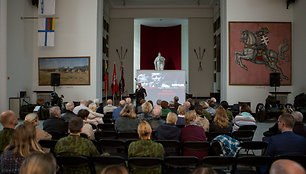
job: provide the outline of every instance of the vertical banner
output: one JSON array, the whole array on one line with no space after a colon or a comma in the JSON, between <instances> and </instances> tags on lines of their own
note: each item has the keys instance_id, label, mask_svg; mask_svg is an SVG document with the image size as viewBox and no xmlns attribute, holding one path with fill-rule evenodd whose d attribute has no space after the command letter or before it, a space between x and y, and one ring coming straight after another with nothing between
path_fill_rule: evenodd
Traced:
<instances>
[{"instance_id":1,"label":"vertical banner","mask_svg":"<svg viewBox=\"0 0 306 174\"><path fill-rule=\"evenodd\" d=\"M114 64L113 76L112 80L113 90L113 97L118 89L118 86L116 74L116 65Z\"/></svg>"},{"instance_id":2,"label":"vertical banner","mask_svg":"<svg viewBox=\"0 0 306 174\"><path fill-rule=\"evenodd\" d=\"M55 15L55 0L39 0L38 9L38 15L41 16L50 16Z\"/></svg>"},{"instance_id":3,"label":"vertical banner","mask_svg":"<svg viewBox=\"0 0 306 174\"><path fill-rule=\"evenodd\" d=\"M38 46L49 46L53 47L54 45L54 37L55 19L53 18L39 18L38 21Z\"/></svg>"}]
</instances>

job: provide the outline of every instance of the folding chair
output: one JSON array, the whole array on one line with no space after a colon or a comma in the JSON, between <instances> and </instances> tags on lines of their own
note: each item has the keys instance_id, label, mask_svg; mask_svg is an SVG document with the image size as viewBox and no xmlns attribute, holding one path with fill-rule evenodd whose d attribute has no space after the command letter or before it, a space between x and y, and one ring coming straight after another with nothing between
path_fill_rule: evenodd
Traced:
<instances>
[{"instance_id":1,"label":"folding chair","mask_svg":"<svg viewBox=\"0 0 306 174\"><path fill-rule=\"evenodd\" d=\"M205 156L207 157L203 157L203 159L201 165L206 167L210 167L218 171L218 173L228 173L226 172L235 173L236 161L235 157L223 156Z\"/></svg>"}]
</instances>

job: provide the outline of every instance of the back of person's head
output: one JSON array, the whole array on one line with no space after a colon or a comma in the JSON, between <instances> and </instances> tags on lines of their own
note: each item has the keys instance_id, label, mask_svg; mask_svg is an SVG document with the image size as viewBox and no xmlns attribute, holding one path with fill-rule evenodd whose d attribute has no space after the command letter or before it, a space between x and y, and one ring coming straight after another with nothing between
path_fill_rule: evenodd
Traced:
<instances>
[{"instance_id":1,"label":"back of person's head","mask_svg":"<svg viewBox=\"0 0 306 174\"><path fill-rule=\"evenodd\" d=\"M153 108L154 105L152 100L148 100L148 101L152 106Z\"/></svg>"},{"instance_id":2,"label":"back of person's head","mask_svg":"<svg viewBox=\"0 0 306 174\"><path fill-rule=\"evenodd\" d=\"M87 106L95 102L92 101L94 100L88 100L87 102Z\"/></svg>"},{"instance_id":3,"label":"back of person's head","mask_svg":"<svg viewBox=\"0 0 306 174\"><path fill-rule=\"evenodd\" d=\"M99 99L94 99L93 102L94 103L98 106L99 106L100 102L99 103Z\"/></svg>"},{"instance_id":4,"label":"back of person's head","mask_svg":"<svg viewBox=\"0 0 306 174\"><path fill-rule=\"evenodd\" d=\"M220 127L223 128L227 128L229 126L229 122L226 111L221 105L220 108L219 106L216 110L216 113L213 121Z\"/></svg>"},{"instance_id":5,"label":"back of person's head","mask_svg":"<svg viewBox=\"0 0 306 174\"><path fill-rule=\"evenodd\" d=\"M174 101L176 104L179 100L179 97L177 96L174 97Z\"/></svg>"},{"instance_id":6,"label":"back of person's head","mask_svg":"<svg viewBox=\"0 0 306 174\"><path fill-rule=\"evenodd\" d=\"M200 105L196 105L194 106L194 110L195 110L197 115L202 115L203 113L203 107Z\"/></svg>"},{"instance_id":7,"label":"back of person's head","mask_svg":"<svg viewBox=\"0 0 306 174\"><path fill-rule=\"evenodd\" d=\"M7 111L5 111L0 114L0 121L3 126L3 127L10 128L14 128L18 123L17 117L15 113L13 111L9 110Z\"/></svg>"},{"instance_id":8,"label":"back of person's head","mask_svg":"<svg viewBox=\"0 0 306 174\"><path fill-rule=\"evenodd\" d=\"M187 102L184 102L184 107L187 109L189 109L191 105L189 101L185 101Z\"/></svg>"},{"instance_id":9,"label":"back of person's head","mask_svg":"<svg viewBox=\"0 0 306 174\"><path fill-rule=\"evenodd\" d=\"M240 108L240 112L245 112L252 113L250 106L247 104L242 104Z\"/></svg>"},{"instance_id":10,"label":"back of person's head","mask_svg":"<svg viewBox=\"0 0 306 174\"><path fill-rule=\"evenodd\" d=\"M210 100L208 104L209 104L209 106L213 108L214 106L215 108L215 102L212 100Z\"/></svg>"},{"instance_id":11,"label":"back of person's head","mask_svg":"<svg viewBox=\"0 0 306 174\"><path fill-rule=\"evenodd\" d=\"M126 103L131 103L132 101L130 97L128 97L125 99Z\"/></svg>"},{"instance_id":12,"label":"back of person's head","mask_svg":"<svg viewBox=\"0 0 306 174\"><path fill-rule=\"evenodd\" d=\"M24 121L24 123L28 123L35 124L36 121L37 123L38 119L38 115L35 113L30 113L26 115Z\"/></svg>"},{"instance_id":13,"label":"back of person's head","mask_svg":"<svg viewBox=\"0 0 306 174\"><path fill-rule=\"evenodd\" d=\"M120 100L119 105L120 107L124 107L126 102L125 100Z\"/></svg>"},{"instance_id":14,"label":"back of person's head","mask_svg":"<svg viewBox=\"0 0 306 174\"><path fill-rule=\"evenodd\" d=\"M13 153L18 154L24 158L28 156L33 152L43 152L41 148L36 139L36 131L34 125L30 123L26 123L18 126L15 130L13 134L13 136L9 144L5 149L5 151L13 148Z\"/></svg>"},{"instance_id":15,"label":"back of person's head","mask_svg":"<svg viewBox=\"0 0 306 174\"><path fill-rule=\"evenodd\" d=\"M200 167L195 169L189 174L217 174L217 173L214 169L210 168Z\"/></svg>"},{"instance_id":16,"label":"back of person's head","mask_svg":"<svg viewBox=\"0 0 306 174\"><path fill-rule=\"evenodd\" d=\"M141 138L139 139L150 139L151 133L152 133L152 129L150 125L147 121L141 120L138 125L138 129L137 129L139 137Z\"/></svg>"},{"instance_id":17,"label":"back of person's head","mask_svg":"<svg viewBox=\"0 0 306 174\"><path fill-rule=\"evenodd\" d=\"M142 109L142 112L146 113L150 113L151 112L153 108L151 104L148 102L146 102L141 105Z\"/></svg>"},{"instance_id":18,"label":"back of person's head","mask_svg":"<svg viewBox=\"0 0 306 174\"><path fill-rule=\"evenodd\" d=\"M101 172L100 174L128 174L128 173L127 169L123 166L115 165L109 165L111 166L106 166Z\"/></svg>"},{"instance_id":19,"label":"back of person's head","mask_svg":"<svg viewBox=\"0 0 306 174\"><path fill-rule=\"evenodd\" d=\"M65 106L66 110L68 110L72 111L74 108L74 103L72 102L68 102Z\"/></svg>"},{"instance_id":20,"label":"back of person's head","mask_svg":"<svg viewBox=\"0 0 306 174\"><path fill-rule=\"evenodd\" d=\"M131 103L127 104L126 104L120 113L121 116L125 117L136 118L136 115L134 105Z\"/></svg>"},{"instance_id":21,"label":"back of person's head","mask_svg":"<svg viewBox=\"0 0 306 174\"><path fill-rule=\"evenodd\" d=\"M89 111L85 109L81 109L80 111L79 109L77 116L84 120L88 117L89 113Z\"/></svg>"},{"instance_id":22,"label":"back of person's head","mask_svg":"<svg viewBox=\"0 0 306 174\"><path fill-rule=\"evenodd\" d=\"M193 110L188 112L187 112L184 118L185 120L185 125L191 124L189 123L195 120L197 116L195 111Z\"/></svg>"},{"instance_id":23,"label":"back of person's head","mask_svg":"<svg viewBox=\"0 0 306 174\"><path fill-rule=\"evenodd\" d=\"M158 99L156 102L157 105L161 105L162 100Z\"/></svg>"},{"instance_id":24,"label":"back of person's head","mask_svg":"<svg viewBox=\"0 0 306 174\"><path fill-rule=\"evenodd\" d=\"M294 161L286 159L281 159L276 161L275 160L271 166L269 173L272 174L304 174L306 173L304 168L298 163Z\"/></svg>"},{"instance_id":25,"label":"back of person's head","mask_svg":"<svg viewBox=\"0 0 306 174\"><path fill-rule=\"evenodd\" d=\"M145 103L147 101L145 99L141 99L139 102L141 105Z\"/></svg>"},{"instance_id":26,"label":"back of person's head","mask_svg":"<svg viewBox=\"0 0 306 174\"><path fill-rule=\"evenodd\" d=\"M153 115L157 118L159 118L161 116L161 112L162 113L160 108L156 107L153 109Z\"/></svg>"},{"instance_id":27,"label":"back of person's head","mask_svg":"<svg viewBox=\"0 0 306 174\"><path fill-rule=\"evenodd\" d=\"M163 109L167 109L168 107L168 102L163 100L161 103L162 110Z\"/></svg>"},{"instance_id":28,"label":"back of person's head","mask_svg":"<svg viewBox=\"0 0 306 174\"><path fill-rule=\"evenodd\" d=\"M279 116L278 121L284 123L285 127L289 128L293 128L294 126L295 121L293 116L291 114L287 113L283 113Z\"/></svg>"},{"instance_id":29,"label":"back of person's head","mask_svg":"<svg viewBox=\"0 0 306 174\"><path fill-rule=\"evenodd\" d=\"M181 105L179 105L177 111L179 115L185 115L186 113L186 107Z\"/></svg>"},{"instance_id":30,"label":"back of person's head","mask_svg":"<svg viewBox=\"0 0 306 174\"><path fill-rule=\"evenodd\" d=\"M96 112L97 108L97 105L95 103L91 103L91 105L90 103L88 107L91 111Z\"/></svg>"},{"instance_id":31,"label":"back of person's head","mask_svg":"<svg viewBox=\"0 0 306 174\"><path fill-rule=\"evenodd\" d=\"M80 133L83 126L83 120L79 117L73 117L69 120L69 124L68 126L71 133Z\"/></svg>"},{"instance_id":32,"label":"back of person's head","mask_svg":"<svg viewBox=\"0 0 306 174\"><path fill-rule=\"evenodd\" d=\"M25 159L22 164L20 170L20 174L56 174L56 172L57 166L56 161L53 155L49 153L34 153Z\"/></svg>"},{"instance_id":33,"label":"back of person's head","mask_svg":"<svg viewBox=\"0 0 306 174\"><path fill-rule=\"evenodd\" d=\"M176 114L172 112L170 112L167 114L166 123L173 124L175 125L177 121L177 119L178 119Z\"/></svg>"},{"instance_id":34,"label":"back of person's head","mask_svg":"<svg viewBox=\"0 0 306 174\"><path fill-rule=\"evenodd\" d=\"M203 108L203 109L207 109L209 106L209 104L205 101L201 101L200 104Z\"/></svg>"},{"instance_id":35,"label":"back of person's head","mask_svg":"<svg viewBox=\"0 0 306 174\"><path fill-rule=\"evenodd\" d=\"M59 106L55 106L51 107L49 111L50 115L50 117L60 117L61 111Z\"/></svg>"},{"instance_id":36,"label":"back of person's head","mask_svg":"<svg viewBox=\"0 0 306 174\"><path fill-rule=\"evenodd\" d=\"M86 100L82 100L81 99L80 104L84 104L82 105L87 106L88 105L88 101Z\"/></svg>"},{"instance_id":37,"label":"back of person's head","mask_svg":"<svg viewBox=\"0 0 306 174\"><path fill-rule=\"evenodd\" d=\"M221 103L221 105L225 110L228 109L228 105L229 106L227 101L221 101L220 105Z\"/></svg>"},{"instance_id":38,"label":"back of person's head","mask_svg":"<svg viewBox=\"0 0 306 174\"><path fill-rule=\"evenodd\" d=\"M295 122L303 122L303 114L301 112L297 111L296 111L291 114L294 118Z\"/></svg>"},{"instance_id":39,"label":"back of person's head","mask_svg":"<svg viewBox=\"0 0 306 174\"><path fill-rule=\"evenodd\" d=\"M294 112L292 108L287 108L283 110L282 109L282 113L287 113L292 114Z\"/></svg>"},{"instance_id":40,"label":"back of person's head","mask_svg":"<svg viewBox=\"0 0 306 174\"><path fill-rule=\"evenodd\" d=\"M112 105L112 103L113 103L111 99L108 99L107 101L107 105Z\"/></svg>"}]
</instances>

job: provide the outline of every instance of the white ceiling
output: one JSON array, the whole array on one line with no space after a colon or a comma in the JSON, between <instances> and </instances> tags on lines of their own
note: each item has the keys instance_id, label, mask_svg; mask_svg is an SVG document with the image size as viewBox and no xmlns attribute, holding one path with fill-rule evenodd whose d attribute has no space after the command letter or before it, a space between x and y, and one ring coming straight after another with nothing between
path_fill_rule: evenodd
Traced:
<instances>
[{"instance_id":1,"label":"white ceiling","mask_svg":"<svg viewBox=\"0 0 306 174\"><path fill-rule=\"evenodd\" d=\"M140 7L138 8L151 7L195 7L199 6L204 7L202 6L208 7L213 5L214 0L109 0L109 2L111 6L111 8L125 8L131 7L135 8Z\"/></svg>"}]
</instances>

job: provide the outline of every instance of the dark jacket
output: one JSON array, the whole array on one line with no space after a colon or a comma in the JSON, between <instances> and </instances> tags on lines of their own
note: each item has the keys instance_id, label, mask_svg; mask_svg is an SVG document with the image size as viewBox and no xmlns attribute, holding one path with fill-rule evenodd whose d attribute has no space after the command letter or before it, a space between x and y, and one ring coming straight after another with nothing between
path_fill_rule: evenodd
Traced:
<instances>
[{"instance_id":1,"label":"dark jacket","mask_svg":"<svg viewBox=\"0 0 306 174\"><path fill-rule=\"evenodd\" d=\"M76 116L76 114L75 114L71 111L67 110L66 112L61 115L62 119L63 119L67 122L69 122L72 117Z\"/></svg>"},{"instance_id":2,"label":"dark jacket","mask_svg":"<svg viewBox=\"0 0 306 174\"><path fill-rule=\"evenodd\" d=\"M176 125L165 123L167 124L163 124L158 127L156 133L156 139L159 140L179 140L181 132L180 128L176 127Z\"/></svg>"},{"instance_id":3,"label":"dark jacket","mask_svg":"<svg viewBox=\"0 0 306 174\"><path fill-rule=\"evenodd\" d=\"M64 121L64 119L55 117L51 117L49 118L43 122L43 130L44 130L49 133L52 134L53 132L55 133L62 134L66 134L68 131L68 126L67 122Z\"/></svg>"}]
</instances>

